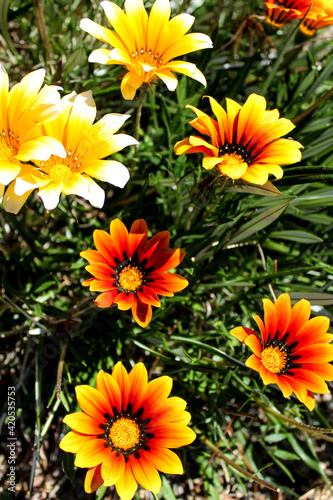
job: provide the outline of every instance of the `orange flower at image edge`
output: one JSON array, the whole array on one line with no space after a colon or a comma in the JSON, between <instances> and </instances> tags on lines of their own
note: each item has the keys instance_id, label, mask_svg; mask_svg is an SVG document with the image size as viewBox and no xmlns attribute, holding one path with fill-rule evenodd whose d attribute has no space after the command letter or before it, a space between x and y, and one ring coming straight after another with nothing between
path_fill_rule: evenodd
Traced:
<instances>
[{"instance_id":1,"label":"orange flower at image edge","mask_svg":"<svg viewBox=\"0 0 333 500\"><path fill-rule=\"evenodd\" d=\"M288 22L297 19L302 19L312 4L315 0L271 0L265 0L266 17L266 21L268 22L277 28L282 26Z\"/></svg>"},{"instance_id":2,"label":"orange flower at image edge","mask_svg":"<svg viewBox=\"0 0 333 500\"><path fill-rule=\"evenodd\" d=\"M149 17L142 0L125 0L125 12L115 3L106 0L101 3L109 23L115 31L111 30L99 25L87 18L81 20L80 27L96 38L111 45L113 50L102 48L93 51L89 57L89 61L104 64L118 64L124 66L128 71L122 79L121 90L123 97L130 100L134 98L137 90L145 83L150 85L160 78L171 91L175 90L178 82L173 72L181 73L198 81L206 86L206 79L200 70L193 63L172 59L201 49L212 48L212 42L208 35L200 33L194 33L186 34L194 22L194 17L188 14L183 13L176 16L170 20L171 9L169 0L156 0L151 9Z\"/></svg>"},{"instance_id":3,"label":"orange flower at image edge","mask_svg":"<svg viewBox=\"0 0 333 500\"><path fill-rule=\"evenodd\" d=\"M227 111L213 98L208 96L212 110L216 117L216 120L195 107L187 105L198 117L189 122L199 133L210 137L211 143L199 136L192 136L176 143L174 152L178 155L182 154L205 153L201 165L207 170L216 170L218 175L234 180L241 179L247 182L262 185L268 181L268 175L272 174L279 180L283 175L283 170L280 165L295 163L301 161L301 153L299 149L303 147L298 141L280 138L296 127L289 119L279 117L279 110L266 110L266 101L264 97L252 93L243 106L231 99L227 98L226 103Z\"/></svg>"},{"instance_id":4,"label":"orange flower at image edge","mask_svg":"<svg viewBox=\"0 0 333 500\"><path fill-rule=\"evenodd\" d=\"M288 294L281 294L274 304L268 299L263 299L264 307L264 323L258 315L253 317L259 328L261 337L251 329L244 327L233 328L230 333L252 350L254 354L246 361L246 365L259 373L265 385L270 384L277 384L286 398L294 392L298 399L307 406L310 411L314 409L315 403L313 391L320 394L329 393L329 389L325 381L333 381L333 366L328 362L333 361L333 345L329 344L333 338L333 335L327 333L330 323L328 317L318 316L310 319L311 309L310 303L304 299L298 302L291 308L290 298Z\"/></svg>"},{"instance_id":5,"label":"orange flower at image edge","mask_svg":"<svg viewBox=\"0 0 333 500\"><path fill-rule=\"evenodd\" d=\"M96 250L84 250L80 255L92 264L85 267L94 276L81 284L89 286L91 291L103 292L94 300L97 306L103 308L107 308L116 303L119 309L125 311L131 309L135 321L144 328L150 323L152 316L152 305L159 308L161 304L158 295L172 297L174 293L182 290L188 285L188 281L180 275L166 272L176 267L184 258L185 252L179 249L167 250L170 238L170 231L163 231L156 234L147 242L148 230L146 222L142 219L137 220L133 223L129 233L125 225L117 218L110 223L110 234L102 230L95 230L93 234Z\"/></svg>"},{"instance_id":6,"label":"orange flower at image edge","mask_svg":"<svg viewBox=\"0 0 333 500\"><path fill-rule=\"evenodd\" d=\"M67 415L63 421L73 429L64 437L59 447L66 452L76 453L75 466L88 469L85 480L85 492L90 493L96 490L100 485L109 486L115 485L117 492L122 500L132 500L139 483L144 488L157 494L161 487L161 480L158 471L170 474L183 474L182 463L176 454L169 449L184 446L193 442L196 436L188 426L191 416L185 409L187 403L179 397L168 397L172 388L172 379L167 376L162 376L148 383L147 371L143 364L138 362L128 374L120 361L115 366L111 375L101 370L96 377L96 389L86 385L76 386L76 394L78 402L83 411Z\"/></svg>"}]
</instances>

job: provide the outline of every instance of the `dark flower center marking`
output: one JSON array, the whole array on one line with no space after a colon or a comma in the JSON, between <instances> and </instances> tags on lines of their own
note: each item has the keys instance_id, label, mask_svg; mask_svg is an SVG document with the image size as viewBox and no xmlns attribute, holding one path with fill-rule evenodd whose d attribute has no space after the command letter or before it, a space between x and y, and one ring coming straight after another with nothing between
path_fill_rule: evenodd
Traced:
<instances>
[{"instance_id":1,"label":"dark flower center marking","mask_svg":"<svg viewBox=\"0 0 333 500\"><path fill-rule=\"evenodd\" d=\"M269 371L278 375L288 374L289 375L293 375L292 369L299 368L302 365L294 362L301 357L292 353L293 349L298 346L298 341L288 345L285 343L289 335L288 331L279 341L278 338L279 332L277 331L273 339L271 341L269 337L262 351L262 358L261 360L263 364Z\"/></svg>"},{"instance_id":2,"label":"dark flower center marking","mask_svg":"<svg viewBox=\"0 0 333 500\"><path fill-rule=\"evenodd\" d=\"M238 163L247 163L249 166L255 162L257 155L252 154L257 147L257 143L254 143L251 147L247 147L241 140L238 144L234 143L226 143L219 146L219 156L223 157L228 159L230 165L230 159L234 164L236 159Z\"/></svg>"},{"instance_id":3,"label":"dark flower center marking","mask_svg":"<svg viewBox=\"0 0 333 500\"><path fill-rule=\"evenodd\" d=\"M142 286L150 280L148 276L154 269L153 267L146 269L145 264L147 263L147 259L143 259L141 263L138 262L137 254L135 251L132 258L128 258L126 252L123 252L124 261L120 262L119 259L115 259L118 266L115 269L115 283L119 290L119 292L124 292L127 294L131 293L135 295L138 290L141 290Z\"/></svg>"},{"instance_id":4,"label":"dark flower center marking","mask_svg":"<svg viewBox=\"0 0 333 500\"><path fill-rule=\"evenodd\" d=\"M144 410L142 406L136 413L132 412L134 406L130 403L125 411L123 408L120 412L114 407L112 417L108 414L103 415L107 420L106 424L100 424L100 427L104 432L96 437L105 440L105 447L111 447L112 451L116 451L118 457L122 453L126 462L131 454L136 458L140 458L140 449L150 451L150 447L146 443L147 439L154 439L154 434L147 431L146 427L149 423L150 419L141 420L141 416Z\"/></svg>"}]
</instances>

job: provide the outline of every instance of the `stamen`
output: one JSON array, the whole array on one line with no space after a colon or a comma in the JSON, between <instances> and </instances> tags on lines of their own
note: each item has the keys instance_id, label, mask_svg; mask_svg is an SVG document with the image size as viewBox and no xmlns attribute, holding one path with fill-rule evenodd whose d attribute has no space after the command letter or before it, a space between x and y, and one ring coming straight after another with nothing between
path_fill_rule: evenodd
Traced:
<instances>
[{"instance_id":1,"label":"stamen","mask_svg":"<svg viewBox=\"0 0 333 500\"><path fill-rule=\"evenodd\" d=\"M110 431L109 436L113 446L120 449L127 450L134 447L139 444L140 438L140 429L137 423L130 419L126 418L122 418L113 423Z\"/></svg>"},{"instance_id":2,"label":"stamen","mask_svg":"<svg viewBox=\"0 0 333 500\"><path fill-rule=\"evenodd\" d=\"M70 168L65 165L61 164L56 164L51 167L49 171L49 175L52 181L56 182L61 181L65 182L69 179L72 174L72 170Z\"/></svg>"},{"instance_id":3,"label":"stamen","mask_svg":"<svg viewBox=\"0 0 333 500\"><path fill-rule=\"evenodd\" d=\"M129 265L120 272L118 280L117 280L120 287L125 291L132 292L138 290L142 284L143 280L143 274L140 269L136 266Z\"/></svg>"},{"instance_id":4,"label":"stamen","mask_svg":"<svg viewBox=\"0 0 333 500\"><path fill-rule=\"evenodd\" d=\"M287 357L288 359L287 353L284 348L279 346L275 347L271 345L265 348L262 352L262 360L261 358L262 363L270 372L279 374L285 367L287 362Z\"/></svg>"}]
</instances>

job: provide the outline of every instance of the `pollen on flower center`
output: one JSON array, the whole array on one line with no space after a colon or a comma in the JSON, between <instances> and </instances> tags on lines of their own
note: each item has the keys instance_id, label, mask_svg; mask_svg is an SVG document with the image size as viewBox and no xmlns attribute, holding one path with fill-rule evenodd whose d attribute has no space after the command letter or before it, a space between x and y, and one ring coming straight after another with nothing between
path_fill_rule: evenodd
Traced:
<instances>
[{"instance_id":1,"label":"pollen on flower center","mask_svg":"<svg viewBox=\"0 0 333 500\"><path fill-rule=\"evenodd\" d=\"M0 161L5 162L10 162L15 155L16 155L16 151L11 147L6 144L3 140L0 140Z\"/></svg>"},{"instance_id":2,"label":"pollen on flower center","mask_svg":"<svg viewBox=\"0 0 333 500\"><path fill-rule=\"evenodd\" d=\"M228 153L223 155L223 156L221 159L221 164L224 165L233 166L245 163L243 157L235 152L230 154Z\"/></svg>"},{"instance_id":3,"label":"pollen on flower center","mask_svg":"<svg viewBox=\"0 0 333 500\"><path fill-rule=\"evenodd\" d=\"M142 285L143 279L143 274L138 267L129 265L120 272L118 280L119 286L124 290L131 291L135 291Z\"/></svg>"},{"instance_id":4,"label":"pollen on flower center","mask_svg":"<svg viewBox=\"0 0 333 500\"><path fill-rule=\"evenodd\" d=\"M115 422L114 422L110 430L109 437L111 441L114 448L118 448L126 450L133 448L139 444L140 440L140 428L136 422L128 418L121 418Z\"/></svg>"},{"instance_id":5,"label":"pollen on flower center","mask_svg":"<svg viewBox=\"0 0 333 500\"><path fill-rule=\"evenodd\" d=\"M271 345L262 351L262 360L261 358L262 363L270 372L275 373L279 373L285 368L287 361L287 353L284 348L279 346L275 347Z\"/></svg>"},{"instance_id":6,"label":"pollen on flower center","mask_svg":"<svg viewBox=\"0 0 333 500\"><path fill-rule=\"evenodd\" d=\"M56 164L51 167L49 171L49 175L52 181L57 182L61 180L65 182L69 179L72 174L72 170L68 167L62 164Z\"/></svg>"}]
</instances>

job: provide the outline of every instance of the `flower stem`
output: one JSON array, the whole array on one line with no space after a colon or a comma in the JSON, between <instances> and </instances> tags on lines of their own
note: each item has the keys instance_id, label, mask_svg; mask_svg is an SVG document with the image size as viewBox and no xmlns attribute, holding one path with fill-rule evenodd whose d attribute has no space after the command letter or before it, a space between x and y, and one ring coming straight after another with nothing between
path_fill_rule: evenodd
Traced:
<instances>
[{"instance_id":1,"label":"flower stem","mask_svg":"<svg viewBox=\"0 0 333 500\"><path fill-rule=\"evenodd\" d=\"M57 390L57 400L60 400L61 388L62 375L65 357L67 349L68 344L67 343L63 345L60 356L58 365L57 374L57 384L56 382Z\"/></svg>"},{"instance_id":2,"label":"flower stem","mask_svg":"<svg viewBox=\"0 0 333 500\"><path fill-rule=\"evenodd\" d=\"M51 48L47 32L45 20L44 16L42 3L41 0L33 0L33 4L36 16L37 23L40 36L45 47L46 55L47 60L46 63L50 60L50 48Z\"/></svg>"},{"instance_id":3,"label":"flower stem","mask_svg":"<svg viewBox=\"0 0 333 500\"><path fill-rule=\"evenodd\" d=\"M318 436L323 439L328 441L333 442L333 439L329 437L324 435L324 433L333 434L333 429L329 429L312 426L299 422L292 418L286 416L275 410L271 408L262 401L258 396L254 396L254 399L257 405L265 411L263 412L268 412L281 420L287 423L292 425L297 428L315 436Z\"/></svg>"},{"instance_id":4,"label":"flower stem","mask_svg":"<svg viewBox=\"0 0 333 500\"><path fill-rule=\"evenodd\" d=\"M235 463L222 453L218 447L217 447L210 441L204 436L199 436L199 439L218 456L224 460L227 464L249 479L254 481L261 485L261 486L271 490L278 493L281 489L261 479L254 475ZM194 429L196 433L199 430Z\"/></svg>"},{"instance_id":5,"label":"flower stem","mask_svg":"<svg viewBox=\"0 0 333 500\"><path fill-rule=\"evenodd\" d=\"M145 87L143 85L140 90L139 99L136 116L135 129L135 138L138 142L139 140L139 134L141 118L143 101L145 91ZM135 144L135 149L134 156L132 161L130 173L131 177L132 177L137 162L138 156L139 144Z\"/></svg>"}]
</instances>

